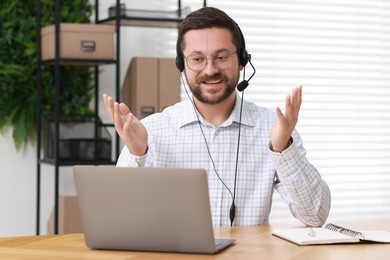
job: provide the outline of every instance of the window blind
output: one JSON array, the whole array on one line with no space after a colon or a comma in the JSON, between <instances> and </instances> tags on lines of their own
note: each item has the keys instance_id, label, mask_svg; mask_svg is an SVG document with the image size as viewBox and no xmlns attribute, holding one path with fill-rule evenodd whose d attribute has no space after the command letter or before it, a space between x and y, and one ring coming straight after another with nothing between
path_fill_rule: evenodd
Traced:
<instances>
[{"instance_id":1,"label":"window blind","mask_svg":"<svg viewBox=\"0 0 390 260\"><path fill-rule=\"evenodd\" d=\"M303 100L297 129L302 136L309 160L316 167L331 189L332 199L330 219L337 220L371 219L389 217L390 211L390 2L383 0L275 0L271 1L261 0L220 1L216 0L208 0L206 5L221 8L236 20L244 34L248 51L252 56L252 61L257 71L245 93L246 99L273 110L277 106L284 107L284 99L294 86L303 84ZM148 44L149 50L162 56L175 57L175 49L177 30L160 30L148 36L152 43ZM293 219L287 207L276 192L270 219L271 223L290 221ZM151 9L174 10L177 6L177 0L152 1ZM183 0L181 4L195 10L202 6L203 1L193 0ZM252 72L248 65L247 76ZM186 98L184 91L181 98Z\"/></svg>"},{"instance_id":2,"label":"window blind","mask_svg":"<svg viewBox=\"0 0 390 260\"><path fill-rule=\"evenodd\" d=\"M245 98L271 109L278 105L283 106L285 96L296 85L303 84L303 103L297 128L303 139L309 160L319 171L330 187L332 196L330 219L360 219L390 217L390 43L390 3L386 1L365 1L361 0L341 1L318 0L314 1L254 1L208 1L209 4L223 9L235 19L245 34L247 48L257 69L257 74L252 80L245 94ZM270 220L273 223L291 220L291 214L276 193Z\"/></svg>"}]
</instances>

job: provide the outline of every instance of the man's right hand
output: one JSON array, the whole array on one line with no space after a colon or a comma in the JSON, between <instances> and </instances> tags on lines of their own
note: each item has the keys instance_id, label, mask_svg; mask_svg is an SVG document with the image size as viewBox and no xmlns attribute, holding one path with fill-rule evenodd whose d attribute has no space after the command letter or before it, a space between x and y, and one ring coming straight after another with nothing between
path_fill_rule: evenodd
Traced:
<instances>
[{"instance_id":1,"label":"man's right hand","mask_svg":"<svg viewBox=\"0 0 390 260\"><path fill-rule=\"evenodd\" d=\"M146 153L148 145L148 134L146 129L142 123L133 115L127 105L123 103L114 102L113 97L103 94L104 103L107 110L115 126L115 128L118 134L124 142L128 149L131 154L138 156L144 155Z\"/></svg>"}]
</instances>

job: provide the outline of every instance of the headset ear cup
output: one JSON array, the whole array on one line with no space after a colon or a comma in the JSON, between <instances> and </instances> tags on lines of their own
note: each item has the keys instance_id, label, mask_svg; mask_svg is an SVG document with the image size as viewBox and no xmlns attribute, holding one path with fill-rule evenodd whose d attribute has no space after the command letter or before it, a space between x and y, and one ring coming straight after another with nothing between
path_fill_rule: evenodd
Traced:
<instances>
[{"instance_id":1,"label":"headset ear cup","mask_svg":"<svg viewBox=\"0 0 390 260\"><path fill-rule=\"evenodd\" d=\"M176 66L181 73L184 69L184 65L183 62L182 55L178 54L176 57Z\"/></svg>"},{"instance_id":2,"label":"headset ear cup","mask_svg":"<svg viewBox=\"0 0 390 260\"><path fill-rule=\"evenodd\" d=\"M236 28L239 33L241 41L241 46L239 54L240 58L240 64L245 67L248 62L250 58L250 56L247 51L246 48L246 46L244 36L240 28L236 22L235 24Z\"/></svg>"},{"instance_id":3,"label":"headset ear cup","mask_svg":"<svg viewBox=\"0 0 390 260\"><path fill-rule=\"evenodd\" d=\"M180 48L179 37L178 40L176 44L176 66L179 71L182 72L184 71L184 58Z\"/></svg>"},{"instance_id":4,"label":"headset ear cup","mask_svg":"<svg viewBox=\"0 0 390 260\"><path fill-rule=\"evenodd\" d=\"M248 64L249 59L249 55L246 49L243 48L241 52L241 58L240 56L241 64L242 66L246 66L247 62Z\"/></svg>"},{"instance_id":5,"label":"headset ear cup","mask_svg":"<svg viewBox=\"0 0 390 260\"><path fill-rule=\"evenodd\" d=\"M242 48L239 53L239 61L241 65L245 67L247 64L249 60L249 58L250 56L246 50L247 49Z\"/></svg>"}]
</instances>

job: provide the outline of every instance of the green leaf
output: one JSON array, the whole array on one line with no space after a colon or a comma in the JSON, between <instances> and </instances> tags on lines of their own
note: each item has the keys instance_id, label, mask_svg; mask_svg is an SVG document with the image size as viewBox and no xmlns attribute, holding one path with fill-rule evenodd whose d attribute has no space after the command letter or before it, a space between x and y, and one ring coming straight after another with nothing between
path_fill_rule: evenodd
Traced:
<instances>
[{"instance_id":1,"label":"green leaf","mask_svg":"<svg viewBox=\"0 0 390 260\"><path fill-rule=\"evenodd\" d=\"M36 138L36 106L37 80L36 76L37 62L36 0L1 0L0 5L0 113L0 133L4 134L7 129L12 128L15 146L19 149L28 143L35 144ZM61 113L65 115L84 115L92 112L89 107L93 97L92 78L92 72L88 67L70 66L60 66L62 80L61 87ZM61 22L90 22L92 7L88 0L61 0ZM54 67L49 64L43 64L41 68L42 77L41 102L41 108L42 116L52 116L54 109ZM54 23L54 0L41 0L42 14L41 27Z\"/></svg>"}]
</instances>

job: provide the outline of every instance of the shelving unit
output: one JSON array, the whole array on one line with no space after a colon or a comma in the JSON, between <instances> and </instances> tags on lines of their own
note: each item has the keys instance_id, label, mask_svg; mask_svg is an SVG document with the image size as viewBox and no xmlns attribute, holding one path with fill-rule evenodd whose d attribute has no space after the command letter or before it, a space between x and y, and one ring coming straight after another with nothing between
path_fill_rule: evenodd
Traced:
<instances>
[{"instance_id":1,"label":"shelving unit","mask_svg":"<svg viewBox=\"0 0 390 260\"><path fill-rule=\"evenodd\" d=\"M115 24L116 33L115 60L94 59L90 60L82 59L66 59L60 57L60 0L55 0L55 58L51 60L42 61L41 54L41 41L40 37L41 29L41 0L37 0L37 44L38 48L37 55L38 60L37 73L37 176L37 196L36 233L38 236L40 232L41 190L41 163L52 165L54 169L54 233L58 234L59 190L59 170L61 166L71 166L77 164L93 164L97 165L108 164L115 164L115 161L100 160L88 161L64 161L59 158L59 149L60 145L59 141L61 117L60 107L61 83L60 66L64 64L76 64L90 66L94 66L95 82L95 102L94 106L95 112L95 119L94 136L97 137L99 127L113 127L113 124L109 124L99 123L99 102L100 98L99 89L99 66L110 64L115 64L115 99L120 101L120 59L121 55L120 48L120 26L137 26L158 27L177 28L183 19L181 1L182 0L178 0L178 7L176 16L172 12L167 15L156 16L138 12L126 14L121 9L121 0L116 0L115 11L115 17L110 17L106 19L99 20L99 0L95 0L95 24ZM41 106L42 90L41 67L44 63L54 65L55 77L55 107L54 116L55 132L54 155L53 159L41 158L41 151L42 129ZM119 157L119 138L116 133L114 143L116 159ZM206 6L206 0L203 0L203 6Z\"/></svg>"},{"instance_id":2,"label":"shelving unit","mask_svg":"<svg viewBox=\"0 0 390 260\"><path fill-rule=\"evenodd\" d=\"M58 234L58 225L59 221L58 217L59 207L59 171L61 166L67 166L87 164L103 165L104 164L115 164L115 160L64 160L59 157L60 146L59 139L60 135L61 111L60 97L61 93L61 84L60 65L81 65L94 67L95 95L95 102L94 107L95 111L94 122L94 135L96 140L98 133L100 127L112 127L114 124L104 124L99 121L99 101L100 97L99 92L99 66L111 64L115 65L116 76L115 89L115 98L119 99L119 91L120 87L119 76L120 66L119 51L116 55L116 59L69 59L60 57L60 10L60 0L55 0L55 58L42 61L41 44L41 0L37 1L37 44L38 48L37 55L38 60L37 77L37 168L37 202L36 225L36 234L39 235L40 231L41 192L41 164L53 165L54 169L54 233ZM54 158L42 158L41 153L41 143L42 138L41 98L42 89L41 74L41 67L44 63L54 66L55 92L55 105L54 116L55 134L54 132L55 140L53 149L54 151ZM117 159L119 155L119 137L115 134L114 143L115 155ZM117 34L117 50L119 50L119 33ZM98 146L95 143L95 148Z\"/></svg>"}]
</instances>

